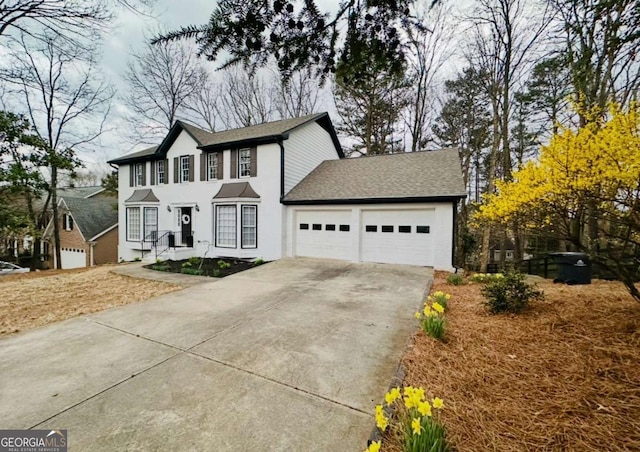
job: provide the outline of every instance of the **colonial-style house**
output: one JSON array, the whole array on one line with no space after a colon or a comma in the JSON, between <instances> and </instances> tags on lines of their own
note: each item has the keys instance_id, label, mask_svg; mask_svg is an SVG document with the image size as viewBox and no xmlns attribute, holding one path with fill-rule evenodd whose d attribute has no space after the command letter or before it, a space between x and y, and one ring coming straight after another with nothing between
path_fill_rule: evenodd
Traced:
<instances>
[{"instance_id":1,"label":"colonial-style house","mask_svg":"<svg viewBox=\"0 0 640 452\"><path fill-rule=\"evenodd\" d=\"M457 149L346 159L327 112L243 128L211 133L181 121L176 122L160 145L120 157L109 162L119 167L119 258L129 260L139 257L149 261L158 258L180 259L192 256L225 257L272 260L287 256L303 256L371 262L423 265L443 269L452 268L456 205L465 194Z\"/></svg>"}]
</instances>

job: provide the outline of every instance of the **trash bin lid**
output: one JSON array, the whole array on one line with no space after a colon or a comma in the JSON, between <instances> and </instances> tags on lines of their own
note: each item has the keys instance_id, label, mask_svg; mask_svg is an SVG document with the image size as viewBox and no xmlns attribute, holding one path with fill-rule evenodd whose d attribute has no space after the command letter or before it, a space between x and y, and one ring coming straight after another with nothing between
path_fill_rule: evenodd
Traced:
<instances>
[{"instance_id":1,"label":"trash bin lid","mask_svg":"<svg viewBox=\"0 0 640 452\"><path fill-rule=\"evenodd\" d=\"M578 252L556 252L554 253L550 253L550 257L551 255L557 263L570 264L580 266L588 266L589 257L586 253Z\"/></svg>"}]
</instances>

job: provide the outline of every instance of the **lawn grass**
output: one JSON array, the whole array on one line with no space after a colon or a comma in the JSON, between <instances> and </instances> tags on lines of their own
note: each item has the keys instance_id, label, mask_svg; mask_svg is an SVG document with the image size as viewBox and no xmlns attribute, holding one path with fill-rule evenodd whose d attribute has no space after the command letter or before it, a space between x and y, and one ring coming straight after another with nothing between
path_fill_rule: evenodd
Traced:
<instances>
[{"instance_id":1,"label":"lawn grass","mask_svg":"<svg viewBox=\"0 0 640 452\"><path fill-rule=\"evenodd\" d=\"M445 284L447 275L437 273L433 290L442 290L452 294L447 315L447 343L437 342L418 329L402 361L406 371L404 385L423 386L428 393L442 397L447 405L442 417L451 445L459 451L526 451L531 450L566 451L640 450L640 304L632 299L619 282L595 281L592 285L578 286L555 285L551 282L540 280L539 287L544 290L546 298L519 315L488 315L481 305L480 284L453 286ZM401 445L390 437L383 439L383 451L401 451Z\"/></svg>"}]
</instances>

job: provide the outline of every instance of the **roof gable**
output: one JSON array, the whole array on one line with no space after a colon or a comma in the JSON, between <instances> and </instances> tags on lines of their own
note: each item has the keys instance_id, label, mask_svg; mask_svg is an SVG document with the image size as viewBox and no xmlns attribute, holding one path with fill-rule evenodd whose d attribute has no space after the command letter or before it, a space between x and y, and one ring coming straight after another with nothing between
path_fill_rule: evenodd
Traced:
<instances>
[{"instance_id":1,"label":"roof gable","mask_svg":"<svg viewBox=\"0 0 640 452\"><path fill-rule=\"evenodd\" d=\"M467 196L462 176L459 154L457 149L445 149L438 151L404 153L378 156L324 161L310 173L283 198L283 204L345 203L358 202L383 202L440 201L457 199Z\"/></svg>"},{"instance_id":2,"label":"roof gable","mask_svg":"<svg viewBox=\"0 0 640 452\"><path fill-rule=\"evenodd\" d=\"M74 220L75 224L80 230L85 239L90 240L118 223L118 213L115 207L117 201L107 198L82 198L66 197L61 199L69 211Z\"/></svg>"},{"instance_id":3,"label":"roof gable","mask_svg":"<svg viewBox=\"0 0 640 452\"><path fill-rule=\"evenodd\" d=\"M324 112L300 117L274 121L257 125L218 132L209 132L187 123L179 120L173 125L159 146L132 153L108 162L117 165L149 160L164 158L171 147L182 131L186 132L194 139L199 149L209 151L277 142L288 138L288 134L296 129L314 121L321 125L329 134L341 159L344 155L339 141L328 114Z\"/></svg>"}]
</instances>

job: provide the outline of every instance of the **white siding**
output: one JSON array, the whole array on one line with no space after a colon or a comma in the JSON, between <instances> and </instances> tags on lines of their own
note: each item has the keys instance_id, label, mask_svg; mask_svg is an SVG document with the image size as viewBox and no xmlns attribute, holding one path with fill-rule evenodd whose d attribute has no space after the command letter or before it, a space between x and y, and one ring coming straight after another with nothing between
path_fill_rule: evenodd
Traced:
<instances>
[{"instance_id":1,"label":"white siding","mask_svg":"<svg viewBox=\"0 0 640 452\"><path fill-rule=\"evenodd\" d=\"M192 227L194 239L194 250L177 249L181 252L180 258L189 257L185 254L202 256L207 252L207 257L224 256L244 258L262 258L266 260L274 260L283 256L283 218L286 214L286 208L280 202L280 147L276 143L257 146L257 177L230 179L230 150L224 150L224 179L212 181L200 181L200 152L196 142L184 130L178 137L167 153L169 165L165 172L169 184L149 185L150 176L147 172L147 185L143 188L151 188L160 202L148 206L158 206L158 231L179 231L177 212L180 206L192 207ZM258 248L242 249L238 238L238 248L215 248L214 243L214 206L211 200L218 192L223 183L248 182L261 197L256 203L252 200L242 200L246 204L258 204ZM174 158L183 155L194 155L194 182L174 183ZM119 171L119 223L126 226L126 211L123 201L131 196L136 187L129 187L129 165L121 165ZM119 258L130 260L141 255L139 242L126 242L126 227L120 227L119 232ZM194 209L197 204L199 210Z\"/></svg>"},{"instance_id":2,"label":"white siding","mask_svg":"<svg viewBox=\"0 0 640 452\"><path fill-rule=\"evenodd\" d=\"M284 192L287 193L324 160L338 159L339 157L329 133L322 128L318 123L312 122L291 132L289 139L284 141L285 155L285 169Z\"/></svg>"}]
</instances>

